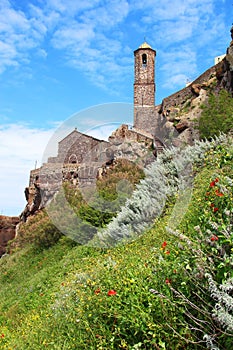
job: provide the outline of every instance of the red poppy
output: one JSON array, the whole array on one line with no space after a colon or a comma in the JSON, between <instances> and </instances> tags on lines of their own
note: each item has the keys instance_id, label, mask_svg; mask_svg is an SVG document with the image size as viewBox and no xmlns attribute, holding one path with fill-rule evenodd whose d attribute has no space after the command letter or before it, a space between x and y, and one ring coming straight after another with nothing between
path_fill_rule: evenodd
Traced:
<instances>
[{"instance_id":1,"label":"red poppy","mask_svg":"<svg viewBox=\"0 0 233 350\"><path fill-rule=\"evenodd\" d=\"M114 290L109 290L107 295L110 296L116 295L118 293Z\"/></svg>"},{"instance_id":2,"label":"red poppy","mask_svg":"<svg viewBox=\"0 0 233 350\"><path fill-rule=\"evenodd\" d=\"M218 191L220 190L216 190L215 193L216 195L220 197L224 196L224 194L220 192Z\"/></svg>"},{"instance_id":3,"label":"red poppy","mask_svg":"<svg viewBox=\"0 0 233 350\"><path fill-rule=\"evenodd\" d=\"M215 212L216 212L220 209L216 207L212 210Z\"/></svg>"},{"instance_id":4,"label":"red poppy","mask_svg":"<svg viewBox=\"0 0 233 350\"><path fill-rule=\"evenodd\" d=\"M166 284L170 284L171 283L171 279L168 279L168 277L165 281Z\"/></svg>"},{"instance_id":5,"label":"red poppy","mask_svg":"<svg viewBox=\"0 0 233 350\"><path fill-rule=\"evenodd\" d=\"M210 186L210 187L214 187L217 182L219 182L219 180L217 177L215 180L211 181Z\"/></svg>"},{"instance_id":6,"label":"red poppy","mask_svg":"<svg viewBox=\"0 0 233 350\"><path fill-rule=\"evenodd\" d=\"M215 205L212 203L209 205L213 208Z\"/></svg>"},{"instance_id":7,"label":"red poppy","mask_svg":"<svg viewBox=\"0 0 233 350\"><path fill-rule=\"evenodd\" d=\"M165 254L169 255L170 253L169 249L168 251L165 252Z\"/></svg>"},{"instance_id":8,"label":"red poppy","mask_svg":"<svg viewBox=\"0 0 233 350\"><path fill-rule=\"evenodd\" d=\"M214 234L211 238L210 237L211 241L218 241L218 237L215 235Z\"/></svg>"},{"instance_id":9,"label":"red poppy","mask_svg":"<svg viewBox=\"0 0 233 350\"><path fill-rule=\"evenodd\" d=\"M3 338L6 336L2 333L0 337Z\"/></svg>"},{"instance_id":10,"label":"red poppy","mask_svg":"<svg viewBox=\"0 0 233 350\"><path fill-rule=\"evenodd\" d=\"M95 290L94 292L97 296L101 291L100 288L99 288Z\"/></svg>"},{"instance_id":11,"label":"red poppy","mask_svg":"<svg viewBox=\"0 0 233 350\"><path fill-rule=\"evenodd\" d=\"M167 242L165 240L162 244L162 248L164 249L167 245Z\"/></svg>"}]
</instances>

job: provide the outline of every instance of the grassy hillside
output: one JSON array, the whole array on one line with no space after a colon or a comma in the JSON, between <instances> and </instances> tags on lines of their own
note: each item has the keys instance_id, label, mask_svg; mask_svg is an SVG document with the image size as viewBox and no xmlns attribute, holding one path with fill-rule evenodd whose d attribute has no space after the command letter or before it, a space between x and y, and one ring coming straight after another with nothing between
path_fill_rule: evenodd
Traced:
<instances>
[{"instance_id":1,"label":"grassy hillside","mask_svg":"<svg viewBox=\"0 0 233 350\"><path fill-rule=\"evenodd\" d=\"M131 204L137 200L138 204L134 219L146 216L148 220L148 228L132 237L131 242L121 243L117 240L108 248L77 245L67 237L58 237L52 225L45 220L43 213L31 222L29 232L34 238L18 250L0 260L0 348L5 349L29 350L49 349L53 350L84 349L155 349L159 350L184 349L233 349L233 343L233 261L232 257L233 245L232 237L233 213L233 158L232 137L224 138L215 142L209 143L207 148L199 143L199 154L192 162L191 169L185 174L181 171L178 177L175 168L170 166L169 156L163 158L162 163L166 165L167 187L174 189L168 193L160 211L153 212L155 205L152 188L149 206L153 207L150 211L140 203L137 196L132 197ZM118 230L138 228L139 224L128 226L133 215L127 203L112 227L99 235L103 242ZM180 185L187 174L193 180L189 190L178 185L174 179L179 178ZM46 238L46 233L51 239L45 248L35 232L40 227L39 235ZM137 188L138 194L149 182L151 176L148 172L142 185ZM152 223L149 219L149 213L153 219ZM194 148L190 153L195 153Z\"/></svg>"}]
</instances>

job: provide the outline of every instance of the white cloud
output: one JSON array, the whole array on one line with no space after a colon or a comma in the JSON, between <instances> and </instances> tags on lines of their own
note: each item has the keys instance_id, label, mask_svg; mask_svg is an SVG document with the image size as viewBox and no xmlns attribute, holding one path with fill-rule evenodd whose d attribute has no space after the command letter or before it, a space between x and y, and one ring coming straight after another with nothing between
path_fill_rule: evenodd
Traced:
<instances>
[{"instance_id":1,"label":"white cloud","mask_svg":"<svg viewBox=\"0 0 233 350\"><path fill-rule=\"evenodd\" d=\"M82 51L86 46L89 42L95 35L93 29L89 25L73 21L67 26L63 26L61 27L56 31L52 40L52 44L53 43L55 48L72 50L72 52L76 52L80 57L83 54Z\"/></svg>"},{"instance_id":2,"label":"white cloud","mask_svg":"<svg viewBox=\"0 0 233 350\"><path fill-rule=\"evenodd\" d=\"M163 44L164 47L168 47L167 46L176 44L180 42L188 39L193 36L193 31L194 33L195 28L198 24L198 17L194 16L196 17L189 18L185 17L177 18L176 20L170 21L162 21L157 24L155 24L154 28L153 28L156 33L160 33L159 41Z\"/></svg>"},{"instance_id":3,"label":"white cloud","mask_svg":"<svg viewBox=\"0 0 233 350\"><path fill-rule=\"evenodd\" d=\"M47 52L43 49L38 49L37 54L38 56L42 58L46 58L47 56Z\"/></svg>"},{"instance_id":4,"label":"white cloud","mask_svg":"<svg viewBox=\"0 0 233 350\"><path fill-rule=\"evenodd\" d=\"M30 170L34 168L35 164L39 167L43 154L43 152L54 130L49 130L33 129L25 125L9 124L7 125L0 125L0 160L1 164L0 181L0 191L1 195L0 200L0 213L7 215L18 215L23 209L25 205L24 189L28 184Z\"/></svg>"},{"instance_id":5,"label":"white cloud","mask_svg":"<svg viewBox=\"0 0 233 350\"><path fill-rule=\"evenodd\" d=\"M31 18L25 13L21 11L14 9L9 1L5 0L4 2L0 4L0 33L1 37L0 46L0 72L2 72L10 66L18 66L21 64L28 64L30 61L30 51L34 48L39 46L42 39L46 32L46 28L44 24L33 17Z\"/></svg>"},{"instance_id":6,"label":"white cloud","mask_svg":"<svg viewBox=\"0 0 233 350\"><path fill-rule=\"evenodd\" d=\"M103 140L108 140L108 138L112 133L114 131L123 123L110 123L108 124L104 124L96 127L89 130L87 130L87 134L92 136L98 139Z\"/></svg>"},{"instance_id":7,"label":"white cloud","mask_svg":"<svg viewBox=\"0 0 233 350\"><path fill-rule=\"evenodd\" d=\"M194 46L196 50L207 45L212 45L214 38L220 37L224 35L224 24L225 22L223 17L224 13L220 14L216 7L219 3L213 0L205 0L201 1L191 0L176 0L171 3L169 0L158 1L154 0L145 0L139 1L133 0L130 2L132 9L141 11L141 20L136 24L137 32L141 27L141 32L148 33L154 47L158 45L164 48L178 45L181 42L191 40L190 44Z\"/></svg>"},{"instance_id":8,"label":"white cloud","mask_svg":"<svg viewBox=\"0 0 233 350\"><path fill-rule=\"evenodd\" d=\"M46 8L42 7L41 8L32 4L29 4L29 11L28 15L35 28L37 28L39 32L46 34L48 31L52 31L61 20L61 14L57 11L53 9L51 9L47 10Z\"/></svg>"},{"instance_id":9,"label":"white cloud","mask_svg":"<svg viewBox=\"0 0 233 350\"><path fill-rule=\"evenodd\" d=\"M7 68L29 65L34 51L43 58L49 57L49 50L55 49L62 58L59 62L79 70L89 78L92 83L104 89L111 90L124 86L124 82L132 75L133 58L132 54L133 44L131 37L142 38L146 34L151 45L159 51L166 51L173 54L182 49L184 45L197 53L195 59L187 57L187 64L186 69L190 69L190 73L179 71L181 65L176 61L179 68L174 67L174 61L169 64L179 72L175 74L194 75L197 64L197 58L203 56L203 61L210 51L215 40L220 49L215 54L221 53L225 36L225 26L224 13L218 11L220 4L215 0L204 0L200 1L192 0L174 0L171 4L169 0L160 1L156 0L113 0L104 2L100 0L77 1L49 0L34 4L30 2L19 10L15 9L9 0L4 0L1 5L0 24L0 33L2 33L2 41L0 45L0 73ZM165 72L166 65L163 61L163 73L166 81L169 69ZM160 62L163 56L159 56Z\"/></svg>"},{"instance_id":10,"label":"white cloud","mask_svg":"<svg viewBox=\"0 0 233 350\"><path fill-rule=\"evenodd\" d=\"M65 2L58 0L48 0L46 3L38 5L30 4L20 10L14 8L8 0L5 0L2 5L0 19L0 32L2 35L2 42L0 46L0 73L11 66L30 65L32 50L46 58L47 50L43 45L43 40L49 38L45 45L50 45L59 50L64 59L64 63L81 70L94 82L98 85L105 87L109 77L112 77L114 72L122 72L121 77L125 75L116 62L119 55L123 56L124 52L121 45L122 30L117 27L127 17L129 9L127 0L113 0L104 4L100 0L81 2L76 2L69 0Z\"/></svg>"},{"instance_id":11,"label":"white cloud","mask_svg":"<svg viewBox=\"0 0 233 350\"><path fill-rule=\"evenodd\" d=\"M94 84L105 88L110 86L113 76L116 83L119 77L123 81L126 75L126 69L131 69L125 64L126 60L118 63L119 57L123 58L126 53L121 41L123 32L118 27L119 23L123 22L128 13L129 7L127 1L123 0L119 1L114 0L104 5L100 2L95 8L79 12L79 15L63 22L63 24L54 32L51 43L57 49L64 51L67 64L80 70L88 76ZM116 30L112 30L115 26Z\"/></svg>"},{"instance_id":12,"label":"white cloud","mask_svg":"<svg viewBox=\"0 0 233 350\"><path fill-rule=\"evenodd\" d=\"M159 0L143 0L139 1L135 0L131 0L130 3L132 9L137 9L142 11L143 16L147 16L147 21L150 19L151 22L157 21L166 20L173 20L178 18L182 16L192 16L198 14L200 17L203 13L205 14L213 11L213 6L214 0L203 0L199 2L195 0L174 0L171 4L170 0L157 1Z\"/></svg>"},{"instance_id":13,"label":"white cloud","mask_svg":"<svg viewBox=\"0 0 233 350\"><path fill-rule=\"evenodd\" d=\"M28 30L29 29L29 25L24 13L20 11L16 11L10 7L10 3L6 1L6 5L9 5L7 6L1 6L0 21L1 24L0 27L1 32L7 32L5 33L13 32L17 30L22 31Z\"/></svg>"},{"instance_id":14,"label":"white cloud","mask_svg":"<svg viewBox=\"0 0 233 350\"><path fill-rule=\"evenodd\" d=\"M99 4L100 0L90 0L82 1L66 0L64 3L64 0L48 0L47 3L48 8L52 9L53 10L58 11L64 15L65 14L71 17L76 15L78 12L92 8Z\"/></svg>"},{"instance_id":15,"label":"white cloud","mask_svg":"<svg viewBox=\"0 0 233 350\"><path fill-rule=\"evenodd\" d=\"M164 88L174 89L176 87L184 88L187 81L189 81L189 77L187 75L183 74L172 74L163 85Z\"/></svg>"},{"instance_id":16,"label":"white cloud","mask_svg":"<svg viewBox=\"0 0 233 350\"><path fill-rule=\"evenodd\" d=\"M196 77L197 73L196 56L196 52L191 48L187 45L184 45L177 48L171 52L161 52L162 59L162 63L159 70L163 72L164 80L164 84L163 82L162 87L171 89L184 87L187 80L192 80Z\"/></svg>"},{"instance_id":17,"label":"white cloud","mask_svg":"<svg viewBox=\"0 0 233 350\"><path fill-rule=\"evenodd\" d=\"M99 3L99 6L96 7L92 10L85 11L84 15L81 18L87 23L94 23L96 28L100 26L105 28L105 31L108 31L126 18L129 12L129 5L127 1L123 0L112 0L111 2L107 2L104 4Z\"/></svg>"}]
</instances>

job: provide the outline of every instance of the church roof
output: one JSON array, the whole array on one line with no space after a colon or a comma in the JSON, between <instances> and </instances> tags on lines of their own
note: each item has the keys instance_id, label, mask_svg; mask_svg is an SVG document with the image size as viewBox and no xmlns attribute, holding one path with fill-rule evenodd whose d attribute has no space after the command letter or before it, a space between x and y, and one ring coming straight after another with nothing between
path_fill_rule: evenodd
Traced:
<instances>
[{"instance_id":1,"label":"church roof","mask_svg":"<svg viewBox=\"0 0 233 350\"><path fill-rule=\"evenodd\" d=\"M72 136L78 137L77 138L81 136L87 138L95 140L101 142L109 142L104 140L98 139L90 135L88 135L78 131L76 127L74 130L67 135L61 140L57 143L60 144L64 143L65 140L65 143L67 139L72 138Z\"/></svg>"},{"instance_id":2,"label":"church roof","mask_svg":"<svg viewBox=\"0 0 233 350\"><path fill-rule=\"evenodd\" d=\"M147 48L152 49L152 48L146 41L142 43L139 47L139 48L143 48L143 49Z\"/></svg>"}]
</instances>

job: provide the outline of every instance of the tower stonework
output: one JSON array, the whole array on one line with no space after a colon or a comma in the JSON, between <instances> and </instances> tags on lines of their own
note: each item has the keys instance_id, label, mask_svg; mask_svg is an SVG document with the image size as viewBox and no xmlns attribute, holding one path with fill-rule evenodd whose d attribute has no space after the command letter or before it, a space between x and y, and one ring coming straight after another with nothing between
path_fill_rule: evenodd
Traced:
<instances>
[{"instance_id":1,"label":"tower stonework","mask_svg":"<svg viewBox=\"0 0 233 350\"><path fill-rule=\"evenodd\" d=\"M156 51L151 48L145 41L138 49L134 51L135 62L134 67L134 127L146 131L151 132L153 125L153 118L155 106L155 61Z\"/></svg>"}]
</instances>

